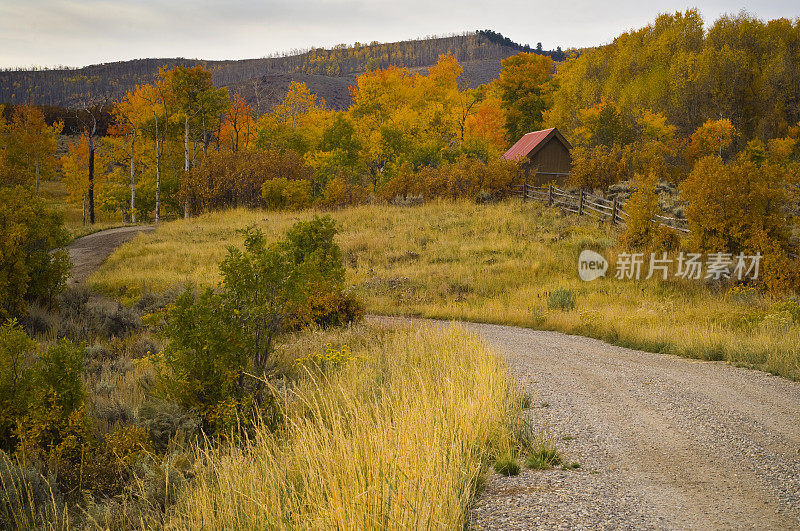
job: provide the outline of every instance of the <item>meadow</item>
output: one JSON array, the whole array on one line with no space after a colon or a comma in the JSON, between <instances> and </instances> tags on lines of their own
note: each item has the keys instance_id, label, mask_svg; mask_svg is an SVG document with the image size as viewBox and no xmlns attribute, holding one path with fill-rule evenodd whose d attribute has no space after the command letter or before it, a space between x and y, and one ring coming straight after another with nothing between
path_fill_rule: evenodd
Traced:
<instances>
[{"instance_id":1,"label":"meadow","mask_svg":"<svg viewBox=\"0 0 800 531\"><path fill-rule=\"evenodd\" d=\"M511 200L493 204L440 201L418 206L364 205L331 213L339 228L338 242L343 252L348 284L365 303L369 313L486 322L554 330L598 338L627 347L710 360L723 360L800 380L800 328L778 305L787 300L747 290L730 290L728 285L708 286L698 282L624 281L606 277L587 284L577 277L577 257L581 250L591 248L610 257L615 254L618 228L568 216L540 205ZM217 265L230 245L242 245L244 227L255 226L274 239L296 221L312 217L317 211L287 212L235 209L162 224L154 233L140 236L120 248L89 281L92 287L128 303L147 290L161 291L183 284L215 286L220 277ZM576 295L573 308L548 308L551 293L562 288Z\"/></svg>"},{"instance_id":2,"label":"meadow","mask_svg":"<svg viewBox=\"0 0 800 531\"><path fill-rule=\"evenodd\" d=\"M182 529L213 528L260 529L331 528L343 529L396 528L466 528L470 504L487 465L499 456L520 450L519 425L521 402L496 352L489 350L478 337L457 328L391 328L371 324L335 332L310 332L288 343L279 356L298 359L299 384L287 392L286 426L277 432L261 429L254 436L238 445L215 446L197 451L198 475L178 503L171 527ZM326 338L335 341L319 356L318 344Z\"/></svg>"}]
</instances>

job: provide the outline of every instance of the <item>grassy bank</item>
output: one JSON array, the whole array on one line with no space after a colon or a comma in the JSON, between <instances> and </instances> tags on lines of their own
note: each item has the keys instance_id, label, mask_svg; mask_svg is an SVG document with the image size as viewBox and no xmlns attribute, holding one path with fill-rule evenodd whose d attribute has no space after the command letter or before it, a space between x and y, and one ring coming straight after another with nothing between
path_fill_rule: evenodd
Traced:
<instances>
[{"instance_id":1,"label":"grassy bank","mask_svg":"<svg viewBox=\"0 0 800 531\"><path fill-rule=\"evenodd\" d=\"M362 206L333 213L341 231L338 237L348 269L348 281L365 301L369 312L490 322L557 330L595 337L635 348L747 365L795 379L800 378L800 328L775 318L773 307L777 300L757 294L734 295L725 288L714 289L694 283L616 281L613 277L585 284L577 276L577 256L584 247L612 254L617 232L534 204L511 201L493 205L443 202L414 207ZM143 289L163 290L177 283L215 284L219 279L217 265L228 245L240 245L244 237L237 231L252 224L277 238L296 220L310 217L313 212L291 213L233 210L165 224L154 233L140 236L117 251L91 279L94 286L121 298L132 299ZM547 309L547 295L560 287L575 292L577 307L567 311Z\"/></svg>"},{"instance_id":2,"label":"grassy bank","mask_svg":"<svg viewBox=\"0 0 800 531\"><path fill-rule=\"evenodd\" d=\"M239 446L200 452L201 472L180 502L175 527L188 529L207 528L450 528L463 528L479 478L492 454L508 446L512 440L508 422L510 389L498 356L470 334L454 328L444 331L429 329L392 331L361 349L345 350L339 369L324 374L311 369L291 394L285 429L277 433L259 431L253 439Z\"/></svg>"}]
</instances>

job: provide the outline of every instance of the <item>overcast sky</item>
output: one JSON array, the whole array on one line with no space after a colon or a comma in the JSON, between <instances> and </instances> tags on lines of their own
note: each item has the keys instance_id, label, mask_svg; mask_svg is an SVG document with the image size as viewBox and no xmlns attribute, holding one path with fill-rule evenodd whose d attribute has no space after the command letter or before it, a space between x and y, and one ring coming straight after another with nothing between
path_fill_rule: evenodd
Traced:
<instances>
[{"instance_id":1,"label":"overcast sky","mask_svg":"<svg viewBox=\"0 0 800 531\"><path fill-rule=\"evenodd\" d=\"M783 17L794 19L800 16L798 0L741 0L737 3L712 0L683 3L679 1L517 0L407 0L403 2L376 0L231 0L227 1L195 0L0 0L0 67L64 65L77 66L127 59L151 57L175 57L217 59L262 57L271 53L313 46L327 47L339 43L380 41L384 42L488 28L500 32L516 41L533 45L541 41L546 48L596 45L609 42L620 32L645 25L659 13L698 7L707 24L723 13L736 13L743 9L763 19Z\"/></svg>"}]
</instances>

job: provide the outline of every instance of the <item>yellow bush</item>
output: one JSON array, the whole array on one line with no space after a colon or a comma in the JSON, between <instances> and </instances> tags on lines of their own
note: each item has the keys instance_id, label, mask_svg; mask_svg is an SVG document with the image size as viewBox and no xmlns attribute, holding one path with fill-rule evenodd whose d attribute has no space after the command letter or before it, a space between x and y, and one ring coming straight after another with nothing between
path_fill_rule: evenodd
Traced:
<instances>
[{"instance_id":1,"label":"yellow bush","mask_svg":"<svg viewBox=\"0 0 800 531\"><path fill-rule=\"evenodd\" d=\"M281 177L265 181L262 186L262 197L268 209L283 210L301 210L310 206L312 201L311 192L311 184L308 180L300 179L288 179Z\"/></svg>"},{"instance_id":2,"label":"yellow bush","mask_svg":"<svg viewBox=\"0 0 800 531\"><path fill-rule=\"evenodd\" d=\"M363 203L367 197L367 191L362 187L348 183L343 177L333 177L326 185L319 203L320 207L333 209Z\"/></svg>"}]
</instances>

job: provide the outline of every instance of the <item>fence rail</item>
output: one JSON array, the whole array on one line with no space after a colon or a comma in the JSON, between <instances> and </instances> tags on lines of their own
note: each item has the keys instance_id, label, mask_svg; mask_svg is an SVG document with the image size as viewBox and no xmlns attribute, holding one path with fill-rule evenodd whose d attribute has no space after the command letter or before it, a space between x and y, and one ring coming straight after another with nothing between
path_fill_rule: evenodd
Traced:
<instances>
[{"instance_id":1,"label":"fence rail","mask_svg":"<svg viewBox=\"0 0 800 531\"><path fill-rule=\"evenodd\" d=\"M624 224L628 216L624 209L626 203L621 201L608 199L582 191L575 193L564 190L552 185L548 186L534 186L527 184L518 185L518 194L523 201L532 200L543 202L551 206L558 207L565 211L579 215L587 215L601 221L609 221L614 224ZM651 218L653 222L684 233L688 233L687 220L658 214Z\"/></svg>"}]
</instances>

